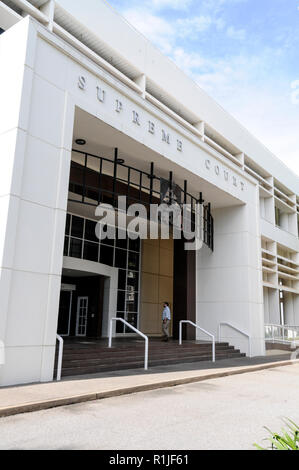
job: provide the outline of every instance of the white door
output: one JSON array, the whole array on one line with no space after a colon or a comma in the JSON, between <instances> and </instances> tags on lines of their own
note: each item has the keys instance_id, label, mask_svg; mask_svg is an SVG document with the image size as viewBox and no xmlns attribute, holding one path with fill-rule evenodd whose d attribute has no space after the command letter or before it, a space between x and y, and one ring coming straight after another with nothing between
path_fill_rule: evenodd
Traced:
<instances>
[{"instance_id":1,"label":"white door","mask_svg":"<svg viewBox=\"0 0 299 470\"><path fill-rule=\"evenodd\" d=\"M87 332L87 328L88 306L88 297L78 297L77 307L77 311L76 332L76 336L78 336L85 337Z\"/></svg>"}]
</instances>

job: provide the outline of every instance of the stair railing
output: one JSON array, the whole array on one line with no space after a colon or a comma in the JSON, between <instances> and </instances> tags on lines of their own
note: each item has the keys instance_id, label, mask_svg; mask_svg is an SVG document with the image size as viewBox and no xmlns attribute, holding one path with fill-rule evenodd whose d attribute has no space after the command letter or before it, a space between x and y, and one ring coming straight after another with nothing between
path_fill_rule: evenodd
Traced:
<instances>
[{"instance_id":1,"label":"stair railing","mask_svg":"<svg viewBox=\"0 0 299 470\"><path fill-rule=\"evenodd\" d=\"M126 325L126 326L139 335L144 338L145 342L145 348L144 369L148 371L148 337L140 331L138 330L129 323L123 319L121 318L115 318L117 317L110 319L109 339L108 347L111 348L112 346L112 338L113 324L114 320L115 322L119 321Z\"/></svg>"},{"instance_id":2,"label":"stair railing","mask_svg":"<svg viewBox=\"0 0 299 470\"><path fill-rule=\"evenodd\" d=\"M198 329L207 335L212 338L212 362L215 362L215 355L216 357L215 350L215 336L202 328L197 324L196 324L189 320L181 320L179 324L179 345L182 345L182 325L185 324L189 324Z\"/></svg>"},{"instance_id":3,"label":"stair railing","mask_svg":"<svg viewBox=\"0 0 299 470\"><path fill-rule=\"evenodd\" d=\"M55 380L60 381L61 379L62 361L63 353L63 348L64 342L62 337L57 334L56 337L59 342L59 352L58 357L57 374L57 379Z\"/></svg>"},{"instance_id":4,"label":"stair railing","mask_svg":"<svg viewBox=\"0 0 299 470\"><path fill-rule=\"evenodd\" d=\"M227 326L240 333L244 336L248 338L249 348L249 357L252 357L252 350L251 341L251 337L250 335L239 328L235 326L230 323L225 322L221 322L220 324L219 322L218 333L218 341L221 342L221 326Z\"/></svg>"},{"instance_id":5,"label":"stair railing","mask_svg":"<svg viewBox=\"0 0 299 470\"><path fill-rule=\"evenodd\" d=\"M265 340L273 343L277 342L278 343L289 344L293 342L298 345L299 341L299 326L295 326L276 324L265 324Z\"/></svg>"}]
</instances>

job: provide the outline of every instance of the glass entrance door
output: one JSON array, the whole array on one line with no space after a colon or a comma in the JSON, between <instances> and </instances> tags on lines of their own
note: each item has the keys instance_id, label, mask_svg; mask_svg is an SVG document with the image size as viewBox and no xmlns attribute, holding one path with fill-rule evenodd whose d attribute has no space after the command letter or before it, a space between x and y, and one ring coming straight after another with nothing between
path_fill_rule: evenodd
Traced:
<instances>
[{"instance_id":1,"label":"glass entrance door","mask_svg":"<svg viewBox=\"0 0 299 470\"><path fill-rule=\"evenodd\" d=\"M86 337L87 329L88 307L88 297L78 297L77 306L77 310L76 331L76 336Z\"/></svg>"}]
</instances>

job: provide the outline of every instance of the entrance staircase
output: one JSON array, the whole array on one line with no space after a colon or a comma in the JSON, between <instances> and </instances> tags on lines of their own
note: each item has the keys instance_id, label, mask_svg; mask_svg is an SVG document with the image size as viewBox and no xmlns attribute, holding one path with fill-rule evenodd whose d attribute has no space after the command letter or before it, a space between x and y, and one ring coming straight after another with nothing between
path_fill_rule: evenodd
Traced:
<instances>
[{"instance_id":1,"label":"entrance staircase","mask_svg":"<svg viewBox=\"0 0 299 470\"><path fill-rule=\"evenodd\" d=\"M113 347L109 349L107 346L107 341L99 340L81 341L77 339L75 340L66 340L64 346L62 369L62 377L115 371L140 368L144 368L144 341L140 340L117 339L113 341ZM180 347L177 341L171 340L167 343L154 339L149 339L149 368L159 366L187 363L192 363L202 361L211 361L212 355L212 347L211 343L184 342ZM216 343L216 360L245 357L246 356L227 343Z\"/></svg>"}]
</instances>

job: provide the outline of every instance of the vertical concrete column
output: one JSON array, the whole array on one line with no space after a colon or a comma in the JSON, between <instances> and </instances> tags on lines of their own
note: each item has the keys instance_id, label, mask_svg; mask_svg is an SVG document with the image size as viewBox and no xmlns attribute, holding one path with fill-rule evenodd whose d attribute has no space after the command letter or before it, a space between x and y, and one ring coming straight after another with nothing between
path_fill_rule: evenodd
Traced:
<instances>
[{"instance_id":1,"label":"vertical concrete column","mask_svg":"<svg viewBox=\"0 0 299 470\"><path fill-rule=\"evenodd\" d=\"M0 385L52 380L53 371L62 264L72 137L72 126L74 110L63 87L64 64L59 62L56 56L44 54L42 40L38 38L35 24L28 16L0 37L0 59L3 72L0 77L0 100L4 105L5 112L0 116L0 142L3 155L0 162L1 187L0 202L0 303L0 337L5 343L6 361L0 372Z\"/></svg>"},{"instance_id":2,"label":"vertical concrete column","mask_svg":"<svg viewBox=\"0 0 299 470\"><path fill-rule=\"evenodd\" d=\"M143 74L139 76L134 80L137 85L142 89L142 96L145 100L146 94L146 76L147 75Z\"/></svg>"},{"instance_id":3,"label":"vertical concrete column","mask_svg":"<svg viewBox=\"0 0 299 470\"><path fill-rule=\"evenodd\" d=\"M269 289L266 287L264 287L263 290L264 309L264 320L265 324L269 324L270 322L270 317L269 300Z\"/></svg>"},{"instance_id":4,"label":"vertical concrete column","mask_svg":"<svg viewBox=\"0 0 299 470\"><path fill-rule=\"evenodd\" d=\"M188 320L194 323L196 322L196 256L194 251L185 251L185 239L181 240L174 240L174 261L173 296L173 337L178 340L179 336L179 324L181 320ZM196 332L194 326L188 325L183 328L184 339L194 340L196 336Z\"/></svg>"},{"instance_id":5,"label":"vertical concrete column","mask_svg":"<svg viewBox=\"0 0 299 470\"><path fill-rule=\"evenodd\" d=\"M280 305L280 299L279 290L275 289L269 289L269 323L274 324L281 324Z\"/></svg>"},{"instance_id":6,"label":"vertical concrete column","mask_svg":"<svg viewBox=\"0 0 299 470\"><path fill-rule=\"evenodd\" d=\"M48 28L51 32L53 29L54 18L55 6L55 0L49 0L41 6L40 9L48 18L49 20Z\"/></svg>"},{"instance_id":7,"label":"vertical concrete column","mask_svg":"<svg viewBox=\"0 0 299 470\"><path fill-rule=\"evenodd\" d=\"M204 328L217 336L219 322L228 322L250 334L252 339L252 355L263 355L265 350L264 339L264 323L263 302L260 240L259 229L259 215L258 192L257 186L248 187L249 204L211 210L214 217L215 237L213 254L205 247L198 253L197 260L197 322ZM222 338L239 348L244 352L249 353L248 340L228 327L222 327L223 334Z\"/></svg>"},{"instance_id":8,"label":"vertical concrete column","mask_svg":"<svg viewBox=\"0 0 299 470\"><path fill-rule=\"evenodd\" d=\"M286 292L285 290L284 295L284 322L286 325L290 325L292 326L296 325L295 320L294 298L296 296L290 292Z\"/></svg>"},{"instance_id":9,"label":"vertical concrete column","mask_svg":"<svg viewBox=\"0 0 299 470\"><path fill-rule=\"evenodd\" d=\"M294 325L299 326L299 295L297 294L298 295L294 295Z\"/></svg>"}]
</instances>

